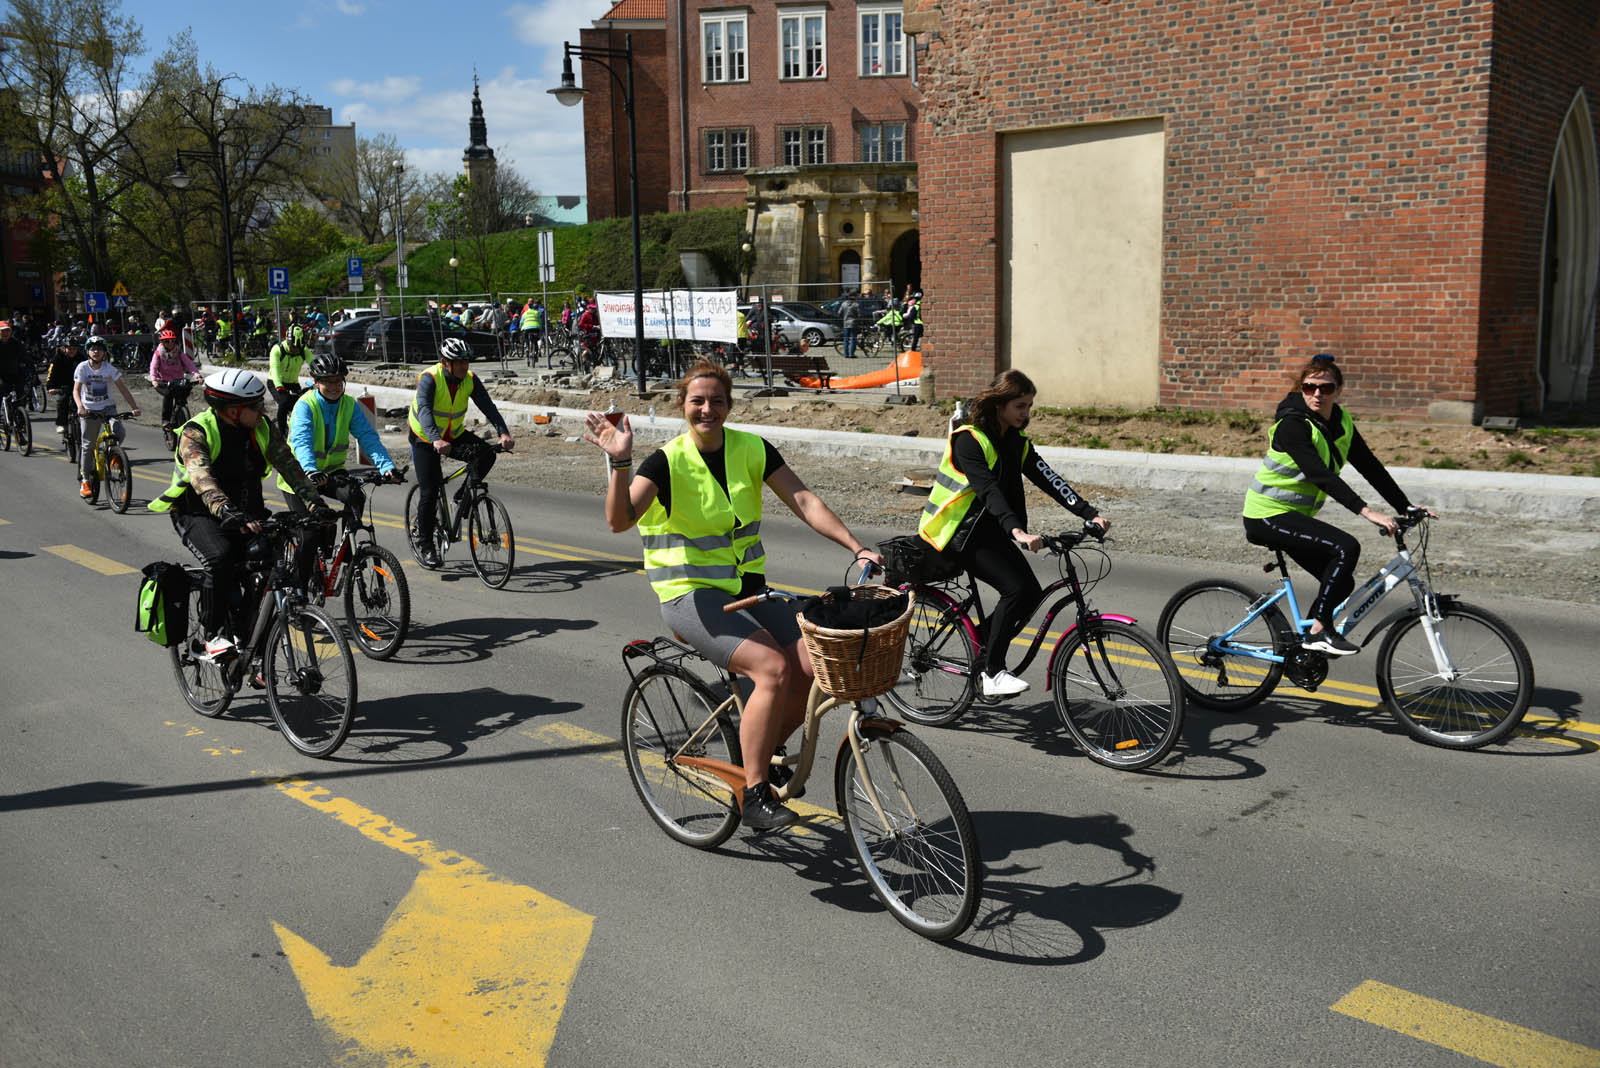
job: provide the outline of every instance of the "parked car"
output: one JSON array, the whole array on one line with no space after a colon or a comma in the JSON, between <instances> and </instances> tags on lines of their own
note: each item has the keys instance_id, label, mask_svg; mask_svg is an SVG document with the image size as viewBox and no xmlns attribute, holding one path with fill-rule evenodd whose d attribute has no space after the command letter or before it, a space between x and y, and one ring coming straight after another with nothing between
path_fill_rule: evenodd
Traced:
<instances>
[{"instance_id":1,"label":"parked car","mask_svg":"<svg viewBox=\"0 0 1600 1068\"><path fill-rule=\"evenodd\" d=\"M812 306L796 302L775 302L767 306L772 322L781 326L786 337L792 342L803 340L813 347L834 341L842 336L842 320L835 316L831 316ZM753 305L746 304L739 308L749 316Z\"/></svg>"},{"instance_id":2,"label":"parked car","mask_svg":"<svg viewBox=\"0 0 1600 1068\"><path fill-rule=\"evenodd\" d=\"M889 304L887 299L879 297L858 297L858 325L874 322L884 314ZM820 307L823 312L834 317L842 317L842 307L845 298L837 298L822 303Z\"/></svg>"},{"instance_id":3,"label":"parked car","mask_svg":"<svg viewBox=\"0 0 1600 1068\"><path fill-rule=\"evenodd\" d=\"M366 336L371 326L378 321L376 317L363 316L358 318L344 320L318 335L312 350L318 354L332 354L348 361L364 358Z\"/></svg>"},{"instance_id":4,"label":"parked car","mask_svg":"<svg viewBox=\"0 0 1600 1068\"><path fill-rule=\"evenodd\" d=\"M372 326L366 337L364 350L366 358L383 362L415 362L430 363L437 360L439 349L445 339L451 337L463 338L472 349L472 359L501 359L501 339L495 334L486 331L470 330L450 320L424 315L409 315L378 320Z\"/></svg>"}]
</instances>

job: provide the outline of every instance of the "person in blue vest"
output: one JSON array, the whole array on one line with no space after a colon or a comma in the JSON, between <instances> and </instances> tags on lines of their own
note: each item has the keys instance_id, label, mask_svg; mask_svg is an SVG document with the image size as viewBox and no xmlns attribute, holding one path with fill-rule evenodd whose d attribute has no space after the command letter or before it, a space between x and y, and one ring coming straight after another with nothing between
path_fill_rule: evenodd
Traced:
<instances>
[{"instance_id":1,"label":"person in blue vest","mask_svg":"<svg viewBox=\"0 0 1600 1068\"><path fill-rule=\"evenodd\" d=\"M732 379L721 365L701 358L678 383L677 399L688 429L633 470L633 433L628 419L588 413L584 438L607 453L610 469L605 500L606 522L615 533L638 525L644 540L644 564L667 626L716 665L749 678L754 685L738 724L746 783L741 804L744 825L761 832L792 824L798 816L775 799L769 784L772 754L804 720L812 671L792 605L772 601L731 615L722 606L765 589L765 554L760 535L764 486L770 488L796 516L817 532L862 559L881 566L883 558L856 538L842 520L787 466L777 449L758 435L724 427L731 403Z\"/></svg>"},{"instance_id":2,"label":"person in blue vest","mask_svg":"<svg viewBox=\"0 0 1600 1068\"><path fill-rule=\"evenodd\" d=\"M350 440L353 436L381 473L394 483L401 480L394 464L362 405L346 393L347 361L328 353L315 356L309 368L315 386L296 401L289 418L289 445L301 467L324 497L340 501L358 520L364 512L364 495L359 485L328 478L331 474L345 470ZM280 474L279 485L291 510L305 512L304 504ZM334 530L319 531L317 540L325 547L331 547Z\"/></svg>"},{"instance_id":3,"label":"person in blue vest","mask_svg":"<svg viewBox=\"0 0 1600 1068\"><path fill-rule=\"evenodd\" d=\"M1412 507L1407 497L1361 437L1349 412L1338 404L1345 379L1332 354L1316 354L1297 369L1292 390L1279 403L1269 435L1268 451L1244 500L1243 523L1248 542L1280 550L1318 579L1319 588L1307 614L1312 621L1302 647L1334 657L1359 653L1360 648L1336 632L1332 615L1353 589L1360 548L1355 536L1315 517L1329 496L1391 536L1397 527L1394 516L1371 508L1339 475L1348 462L1401 514Z\"/></svg>"},{"instance_id":4,"label":"person in blue vest","mask_svg":"<svg viewBox=\"0 0 1600 1068\"><path fill-rule=\"evenodd\" d=\"M981 634L985 659L979 679L984 698L1005 698L1028 690L1029 684L1006 669L1006 653L1039 602L1043 589L1021 551L1039 552L1044 540L1030 530L1022 480L1024 476L1058 504L1104 531L1111 524L1044 461L1026 433L1037 388L1028 376L1014 368L1001 373L974 399L968 420L951 432L933 488L919 521L919 536L927 543L958 561L965 569L999 593Z\"/></svg>"},{"instance_id":5,"label":"person in blue vest","mask_svg":"<svg viewBox=\"0 0 1600 1068\"><path fill-rule=\"evenodd\" d=\"M418 562L429 569L443 566L433 545L439 493L443 478L441 458L448 455L472 464L480 479L494 467L496 456L484 440L464 427L469 400L474 403L498 434L501 447L509 452L515 444L506 424L484 386L470 371L471 350L465 339L447 337L440 349L440 362L420 375L408 415L410 443L418 489L417 530Z\"/></svg>"}]
</instances>

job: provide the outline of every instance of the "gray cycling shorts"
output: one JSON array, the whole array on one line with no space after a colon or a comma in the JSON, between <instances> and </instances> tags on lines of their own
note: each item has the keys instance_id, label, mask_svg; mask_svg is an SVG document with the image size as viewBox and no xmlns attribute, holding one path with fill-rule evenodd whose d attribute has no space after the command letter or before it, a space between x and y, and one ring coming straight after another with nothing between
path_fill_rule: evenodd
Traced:
<instances>
[{"instance_id":1,"label":"gray cycling shorts","mask_svg":"<svg viewBox=\"0 0 1600 1068\"><path fill-rule=\"evenodd\" d=\"M719 668L726 670L736 649L747 639L759 631L766 630L780 648L788 648L801 639L801 635L793 603L785 601L769 601L735 613L724 613L723 606L738 598L716 589L698 589L662 604L661 609L664 624L686 644L694 648Z\"/></svg>"}]
</instances>

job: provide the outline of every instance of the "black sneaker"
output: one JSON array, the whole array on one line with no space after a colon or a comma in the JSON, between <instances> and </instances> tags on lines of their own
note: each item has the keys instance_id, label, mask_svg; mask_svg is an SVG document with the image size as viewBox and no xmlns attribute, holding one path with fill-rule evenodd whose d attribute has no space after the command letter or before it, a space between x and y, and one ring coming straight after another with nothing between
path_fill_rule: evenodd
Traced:
<instances>
[{"instance_id":1,"label":"black sneaker","mask_svg":"<svg viewBox=\"0 0 1600 1068\"><path fill-rule=\"evenodd\" d=\"M431 549L425 549L416 554L419 564L427 569L440 569L442 566L442 562L437 552Z\"/></svg>"},{"instance_id":2,"label":"black sneaker","mask_svg":"<svg viewBox=\"0 0 1600 1068\"><path fill-rule=\"evenodd\" d=\"M768 784L762 783L755 787L746 787L743 792L742 809L742 823L748 828L758 831L770 831L790 825L798 819L797 813L777 803Z\"/></svg>"},{"instance_id":3,"label":"black sneaker","mask_svg":"<svg viewBox=\"0 0 1600 1068\"><path fill-rule=\"evenodd\" d=\"M794 777L794 768L786 763L779 763L773 762L769 770L769 783L773 789L778 789L788 784ZM803 797L806 791L803 786L791 793L791 799ZM781 746L775 752L774 757L783 757L787 756L785 747Z\"/></svg>"},{"instance_id":4,"label":"black sneaker","mask_svg":"<svg viewBox=\"0 0 1600 1068\"><path fill-rule=\"evenodd\" d=\"M1360 653L1360 647L1352 643L1330 628L1326 628L1317 634L1306 636L1302 641L1302 647L1309 651L1318 652L1331 656L1344 656Z\"/></svg>"}]
</instances>

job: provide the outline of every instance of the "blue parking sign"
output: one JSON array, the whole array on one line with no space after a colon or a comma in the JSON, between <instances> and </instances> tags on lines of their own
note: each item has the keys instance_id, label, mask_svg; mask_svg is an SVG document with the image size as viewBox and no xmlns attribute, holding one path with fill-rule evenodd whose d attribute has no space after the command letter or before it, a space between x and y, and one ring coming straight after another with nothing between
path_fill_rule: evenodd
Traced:
<instances>
[{"instance_id":1,"label":"blue parking sign","mask_svg":"<svg viewBox=\"0 0 1600 1068\"><path fill-rule=\"evenodd\" d=\"M361 258L357 257L349 257L347 260L347 276L350 278L363 278L363 262Z\"/></svg>"},{"instance_id":2,"label":"blue parking sign","mask_svg":"<svg viewBox=\"0 0 1600 1068\"><path fill-rule=\"evenodd\" d=\"M269 276L269 295L287 295L289 291L289 274L287 268L271 267L268 272Z\"/></svg>"}]
</instances>

